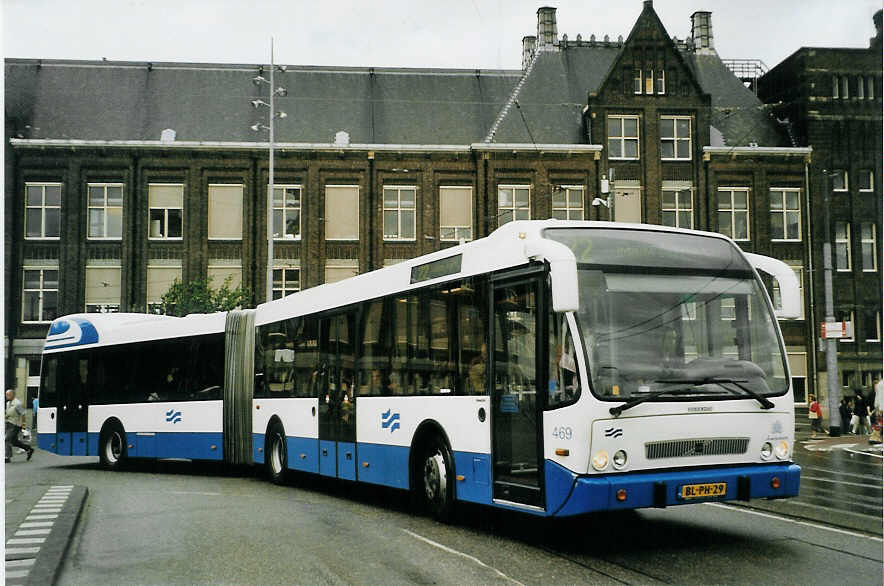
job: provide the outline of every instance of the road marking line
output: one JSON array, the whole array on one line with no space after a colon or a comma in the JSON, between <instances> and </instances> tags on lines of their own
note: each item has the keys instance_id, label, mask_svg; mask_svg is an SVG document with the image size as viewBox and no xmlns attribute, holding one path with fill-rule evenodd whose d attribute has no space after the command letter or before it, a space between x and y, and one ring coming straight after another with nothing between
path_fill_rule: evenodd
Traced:
<instances>
[{"instance_id":1,"label":"road marking line","mask_svg":"<svg viewBox=\"0 0 884 586\"><path fill-rule=\"evenodd\" d=\"M833 483L838 484L861 487L867 487L880 489L882 488L880 484L875 485L871 484L858 483L840 480L826 479L824 478L806 475L802 475L801 479L803 480L806 479L821 482Z\"/></svg>"},{"instance_id":2,"label":"road marking line","mask_svg":"<svg viewBox=\"0 0 884 586\"><path fill-rule=\"evenodd\" d=\"M7 556L11 555L32 554L36 553L40 551L40 547L32 547L5 547L4 551L6 552Z\"/></svg>"},{"instance_id":3,"label":"road marking line","mask_svg":"<svg viewBox=\"0 0 884 586\"><path fill-rule=\"evenodd\" d=\"M46 521L44 522L26 522L21 524L19 528L29 528L48 527L52 527L55 523L51 521Z\"/></svg>"},{"instance_id":4,"label":"road marking line","mask_svg":"<svg viewBox=\"0 0 884 586\"><path fill-rule=\"evenodd\" d=\"M50 488L52 489L69 489L69 490L73 489L74 485L55 485Z\"/></svg>"},{"instance_id":5,"label":"road marking line","mask_svg":"<svg viewBox=\"0 0 884 586\"><path fill-rule=\"evenodd\" d=\"M7 560L5 563L6 567L24 567L33 565L35 562L35 558L29 558L31 559L13 560Z\"/></svg>"},{"instance_id":6,"label":"road marking line","mask_svg":"<svg viewBox=\"0 0 884 586\"><path fill-rule=\"evenodd\" d=\"M221 493L215 492L208 492L186 491L168 491L172 494L187 495L210 496L221 496Z\"/></svg>"},{"instance_id":7,"label":"road marking line","mask_svg":"<svg viewBox=\"0 0 884 586\"><path fill-rule=\"evenodd\" d=\"M703 503L703 504L719 508L722 508L733 511L737 511L778 520L804 526L820 529L856 537L864 538L880 542L884 541L884 539L856 532L804 521L800 521L786 517L761 512L747 509L741 507L716 503Z\"/></svg>"},{"instance_id":8,"label":"road marking line","mask_svg":"<svg viewBox=\"0 0 884 586\"><path fill-rule=\"evenodd\" d=\"M405 532L413 537L426 543L450 553L461 556L474 562L481 566L491 570L501 577L514 583L524 586L522 583L508 576L495 568L491 567L475 557L448 547L444 545L412 532L406 529L401 529Z\"/></svg>"},{"instance_id":9,"label":"road marking line","mask_svg":"<svg viewBox=\"0 0 884 586\"><path fill-rule=\"evenodd\" d=\"M42 529L34 529L20 530L15 533L15 537L20 537L42 535L46 535L51 532L51 528L46 528Z\"/></svg>"},{"instance_id":10,"label":"road marking line","mask_svg":"<svg viewBox=\"0 0 884 586\"><path fill-rule=\"evenodd\" d=\"M47 538L14 538L6 541L7 545L20 545L41 544L45 542Z\"/></svg>"},{"instance_id":11,"label":"road marking line","mask_svg":"<svg viewBox=\"0 0 884 586\"><path fill-rule=\"evenodd\" d=\"M854 450L846 448L842 448L847 452L862 455L868 456L881 459L884 459L884 455L879 455L866 452L859 450Z\"/></svg>"}]
</instances>

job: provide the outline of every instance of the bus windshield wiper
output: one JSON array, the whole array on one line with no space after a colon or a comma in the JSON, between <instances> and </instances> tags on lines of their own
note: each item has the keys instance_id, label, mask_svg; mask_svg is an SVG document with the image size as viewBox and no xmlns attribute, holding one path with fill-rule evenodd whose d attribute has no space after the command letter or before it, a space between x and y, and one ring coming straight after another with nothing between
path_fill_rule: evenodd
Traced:
<instances>
[{"instance_id":1,"label":"bus windshield wiper","mask_svg":"<svg viewBox=\"0 0 884 586\"><path fill-rule=\"evenodd\" d=\"M635 397L620 405L609 409L609 412L617 418L622 412L635 406L660 396L668 395L697 394L702 393L696 389L697 384L689 387L672 389L662 389L637 397ZM679 381L667 381L664 382L681 382Z\"/></svg>"},{"instance_id":2,"label":"bus windshield wiper","mask_svg":"<svg viewBox=\"0 0 884 586\"><path fill-rule=\"evenodd\" d=\"M738 379L715 377L707 377L705 378L667 379L654 381L658 383L687 384L697 385L714 384L733 394L742 395L748 395L758 401L761 405L763 409L767 410L775 407L774 403L743 384L749 381L742 379ZM762 384L767 385L763 378L759 378ZM725 385L734 385L732 387Z\"/></svg>"}]
</instances>

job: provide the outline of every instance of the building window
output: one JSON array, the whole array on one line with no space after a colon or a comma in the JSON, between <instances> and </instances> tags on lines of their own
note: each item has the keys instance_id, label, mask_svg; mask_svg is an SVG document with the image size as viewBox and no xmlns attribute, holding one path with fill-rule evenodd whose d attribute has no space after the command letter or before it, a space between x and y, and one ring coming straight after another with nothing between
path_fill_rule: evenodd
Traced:
<instances>
[{"instance_id":1,"label":"building window","mask_svg":"<svg viewBox=\"0 0 884 586\"><path fill-rule=\"evenodd\" d=\"M384 240L414 240L416 229L416 188L412 186L384 186L383 219Z\"/></svg>"},{"instance_id":2,"label":"building window","mask_svg":"<svg viewBox=\"0 0 884 586\"><path fill-rule=\"evenodd\" d=\"M472 187L455 187L440 187L440 240L447 241L472 240Z\"/></svg>"},{"instance_id":3,"label":"building window","mask_svg":"<svg viewBox=\"0 0 884 586\"><path fill-rule=\"evenodd\" d=\"M552 195L552 218L564 220L584 220L584 186L574 186L562 186L553 190Z\"/></svg>"},{"instance_id":4,"label":"building window","mask_svg":"<svg viewBox=\"0 0 884 586\"><path fill-rule=\"evenodd\" d=\"M657 70L656 77L656 93L659 95L664 95L666 86L665 79L665 70L661 69Z\"/></svg>"},{"instance_id":5,"label":"building window","mask_svg":"<svg viewBox=\"0 0 884 586\"><path fill-rule=\"evenodd\" d=\"M182 239L183 212L183 184L149 184L148 188L149 202L149 239Z\"/></svg>"},{"instance_id":6,"label":"building window","mask_svg":"<svg viewBox=\"0 0 884 586\"><path fill-rule=\"evenodd\" d=\"M54 320L58 314L58 294L59 272L57 267L23 267L23 301L22 322L48 322Z\"/></svg>"},{"instance_id":7,"label":"building window","mask_svg":"<svg viewBox=\"0 0 884 586\"><path fill-rule=\"evenodd\" d=\"M850 271L851 267L850 224L842 221L835 221L835 266L837 271Z\"/></svg>"},{"instance_id":8,"label":"building window","mask_svg":"<svg viewBox=\"0 0 884 586\"><path fill-rule=\"evenodd\" d=\"M840 78L841 84L841 99L849 99L849 90L848 92L849 84L849 80L848 76L843 76Z\"/></svg>"},{"instance_id":9,"label":"building window","mask_svg":"<svg viewBox=\"0 0 884 586\"><path fill-rule=\"evenodd\" d=\"M239 184L219 184L209 185L208 204L208 239L238 240L242 239L243 207L243 186Z\"/></svg>"},{"instance_id":10,"label":"building window","mask_svg":"<svg viewBox=\"0 0 884 586\"><path fill-rule=\"evenodd\" d=\"M799 308L800 314L796 319L801 320L805 319L804 308L804 294L803 271L803 267L800 265L790 265L797 279L799 286ZM776 309L782 308L782 303L781 294L778 281L774 279L773 282L772 303Z\"/></svg>"},{"instance_id":11,"label":"building window","mask_svg":"<svg viewBox=\"0 0 884 586\"><path fill-rule=\"evenodd\" d=\"M835 100L840 98L840 89L839 80L838 76L832 76L832 83L833 91L832 96Z\"/></svg>"},{"instance_id":12,"label":"building window","mask_svg":"<svg viewBox=\"0 0 884 586\"><path fill-rule=\"evenodd\" d=\"M88 184L88 228L87 237L91 239L120 239L122 234L123 184Z\"/></svg>"},{"instance_id":13,"label":"building window","mask_svg":"<svg viewBox=\"0 0 884 586\"><path fill-rule=\"evenodd\" d=\"M875 97L875 76L869 76L865 79L867 79L867 87L866 98L872 101Z\"/></svg>"},{"instance_id":14,"label":"building window","mask_svg":"<svg viewBox=\"0 0 884 586\"><path fill-rule=\"evenodd\" d=\"M346 279L358 275L359 271L358 260L354 259L329 259L326 261L325 276L325 283L332 283Z\"/></svg>"},{"instance_id":15,"label":"building window","mask_svg":"<svg viewBox=\"0 0 884 586\"><path fill-rule=\"evenodd\" d=\"M861 248L862 270L865 272L873 272L877 270L877 245L876 224L869 222L861 223Z\"/></svg>"},{"instance_id":16,"label":"building window","mask_svg":"<svg viewBox=\"0 0 884 586\"><path fill-rule=\"evenodd\" d=\"M274 185L273 198L273 239L301 239L301 185Z\"/></svg>"},{"instance_id":17,"label":"building window","mask_svg":"<svg viewBox=\"0 0 884 586\"><path fill-rule=\"evenodd\" d=\"M865 310L863 313L863 321L862 326L864 333L863 337L866 342L872 342L877 343L881 341L881 311Z\"/></svg>"},{"instance_id":18,"label":"building window","mask_svg":"<svg viewBox=\"0 0 884 586\"><path fill-rule=\"evenodd\" d=\"M859 191L869 192L874 190L874 178L873 171L869 170L860 170L858 176L858 187Z\"/></svg>"},{"instance_id":19,"label":"building window","mask_svg":"<svg viewBox=\"0 0 884 586\"><path fill-rule=\"evenodd\" d=\"M674 189L666 189L664 188L662 192L662 225L689 229L693 228L692 188Z\"/></svg>"},{"instance_id":20,"label":"building window","mask_svg":"<svg viewBox=\"0 0 884 586\"><path fill-rule=\"evenodd\" d=\"M86 266L85 312L90 313L115 313L120 311L121 293L121 268L118 264L110 265L91 264Z\"/></svg>"},{"instance_id":21,"label":"building window","mask_svg":"<svg viewBox=\"0 0 884 586\"><path fill-rule=\"evenodd\" d=\"M730 237L735 240L744 241L749 241L749 211L748 207L749 195L749 188L732 188L727 187L718 189L718 216L719 232Z\"/></svg>"},{"instance_id":22,"label":"building window","mask_svg":"<svg viewBox=\"0 0 884 586\"><path fill-rule=\"evenodd\" d=\"M514 220L531 220L530 207L530 186L522 185L502 185L498 187L498 214L499 226Z\"/></svg>"},{"instance_id":23,"label":"building window","mask_svg":"<svg viewBox=\"0 0 884 586\"><path fill-rule=\"evenodd\" d=\"M608 147L610 159L639 159L639 116L608 116Z\"/></svg>"},{"instance_id":24,"label":"building window","mask_svg":"<svg viewBox=\"0 0 884 586\"><path fill-rule=\"evenodd\" d=\"M771 240L800 241L801 237L800 222L800 205L799 201L800 189L794 188L786 189L771 189L770 196Z\"/></svg>"},{"instance_id":25,"label":"building window","mask_svg":"<svg viewBox=\"0 0 884 586\"><path fill-rule=\"evenodd\" d=\"M326 240L359 240L359 187L350 185L330 185L326 187L325 200L325 228Z\"/></svg>"},{"instance_id":26,"label":"building window","mask_svg":"<svg viewBox=\"0 0 884 586\"><path fill-rule=\"evenodd\" d=\"M300 268L285 267L273 268L273 275L272 294L274 300L287 296L300 290Z\"/></svg>"},{"instance_id":27,"label":"building window","mask_svg":"<svg viewBox=\"0 0 884 586\"><path fill-rule=\"evenodd\" d=\"M857 76L856 80L857 84L857 99L864 99L865 81L864 76Z\"/></svg>"},{"instance_id":28,"label":"building window","mask_svg":"<svg viewBox=\"0 0 884 586\"><path fill-rule=\"evenodd\" d=\"M207 276L210 281L210 285L213 289L217 290L225 286L231 290L238 288L242 285L242 263L240 259L226 259L217 258L209 260L207 268Z\"/></svg>"},{"instance_id":29,"label":"building window","mask_svg":"<svg viewBox=\"0 0 884 586\"><path fill-rule=\"evenodd\" d=\"M25 227L25 234L27 239L58 239L60 235L61 197L62 183L27 183L25 188L26 194Z\"/></svg>"},{"instance_id":30,"label":"building window","mask_svg":"<svg viewBox=\"0 0 884 586\"><path fill-rule=\"evenodd\" d=\"M644 73L644 93L647 95L653 95L654 91L654 69L647 69Z\"/></svg>"},{"instance_id":31,"label":"building window","mask_svg":"<svg viewBox=\"0 0 884 586\"><path fill-rule=\"evenodd\" d=\"M639 95L643 93L642 74L642 70L639 68L635 69L634 82L634 94Z\"/></svg>"},{"instance_id":32,"label":"building window","mask_svg":"<svg viewBox=\"0 0 884 586\"><path fill-rule=\"evenodd\" d=\"M162 297L169 289L176 279L180 281L182 278L182 267L179 260L169 262L165 262L158 260L152 260L147 269L147 308L149 313L159 314L162 313Z\"/></svg>"},{"instance_id":33,"label":"building window","mask_svg":"<svg viewBox=\"0 0 884 586\"><path fill-rule=\"evenodd\" d=\"M848 191L848 181L847 172L844 170L836 170L832 172L832 191Z\"/></svg>"},{"instance_id":34,"label":"building window","mask_svg":"<svg viewBox=\"0 0 884 586\"><path fill-rule=\"evenodd\" d=\"M846 332L845 337L838 339L839 342L850 343L855 342L854 323L854 311L840 310L836 312L836 321L845 322L846 324Z\"/></svg>"},{"instance_id":35,"label":"building window","mask_svg":"<svg viewBox=\"0 0 884 586\"><path fill-rule=\"evenodd\" d=\"M691 118L678 116L663 116L660 120L661 152L661 158L664 160L691 160Z\"/></svg>"}]
</instances>

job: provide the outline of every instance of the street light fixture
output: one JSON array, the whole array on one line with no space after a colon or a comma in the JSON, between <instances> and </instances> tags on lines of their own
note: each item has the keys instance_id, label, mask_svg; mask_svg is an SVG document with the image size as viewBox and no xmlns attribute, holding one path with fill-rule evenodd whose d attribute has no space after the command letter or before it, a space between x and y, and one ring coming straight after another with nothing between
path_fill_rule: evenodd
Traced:
<instances>
[{"instance_id":1,"label":"street light fixture","mask_svg":"<svg viewBox=\"0 0 884 586\"><path fill-rule=\"evenodd\" d=\"M270 67L269 80L262 75L263 67L259 70L259 74L252 79L254 86L268 85L270 89L269 94L269 102L259 99L250 100L251 105L256 109L266 106L269 110L268 125L258 122L250 127L255 132L266 130L269 134L268 148L269 152L269 181L267 199L267 251L266 300L270 302L273 298L273 262L274 254L273 245L274 241L273 218L274 168L274 161L275 133L274 122L276 118L286 118L287 114L281 111L276 113L275 104L275 97L287 95L287 90L281 86L274 89L274 73L277 69L274 60L274 49L273 38L271 37ZM286 66L279 66L279 72L286 72Z\"/></svg>"}]
</instances>

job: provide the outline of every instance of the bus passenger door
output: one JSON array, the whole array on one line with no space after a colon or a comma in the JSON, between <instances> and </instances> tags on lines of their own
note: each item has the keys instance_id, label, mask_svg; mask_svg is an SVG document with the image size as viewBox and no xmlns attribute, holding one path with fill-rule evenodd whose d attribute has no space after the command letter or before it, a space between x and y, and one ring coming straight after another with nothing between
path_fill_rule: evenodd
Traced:
<instances>
[{"instance_id":1,"label":"bus passenger door","mask_svg":"<svg viewBox=\"0 0 884 586\"><path fill-rule=\"evenodd\" d=\"M355 382L354 327L354 312L321 319L320 326L319 421L320 475L356 480L355 425L355 396L353 391Z\"/></svg>"},{"instance_id":2,"label":"bus passenger door","mask_svg":"<svg viewBox=\"0 0 884 586\"><path fill-rule=\"evenodd\" d=\"M537 277L523 278L493 283L493 329L491 333L492 353L492 431L493 499L543 508L543 458L541 425L544 393L541 386L544 345L540 340L542 312L542 288Z\"/></svg>"},{"instance_id":3,"label":"bus passenger door","mask_svg":"<svg viewBox=\"0 0 884 586\"><path fill-rule=\"evenodd\" d=\"M87 433L88 405L87 389L90 381L89 376L90 361L85 353L77 352L62 358L64 366L59 370L58 400L56 438L58 455L87 455Z\"/></svg>"}]
</instances>

